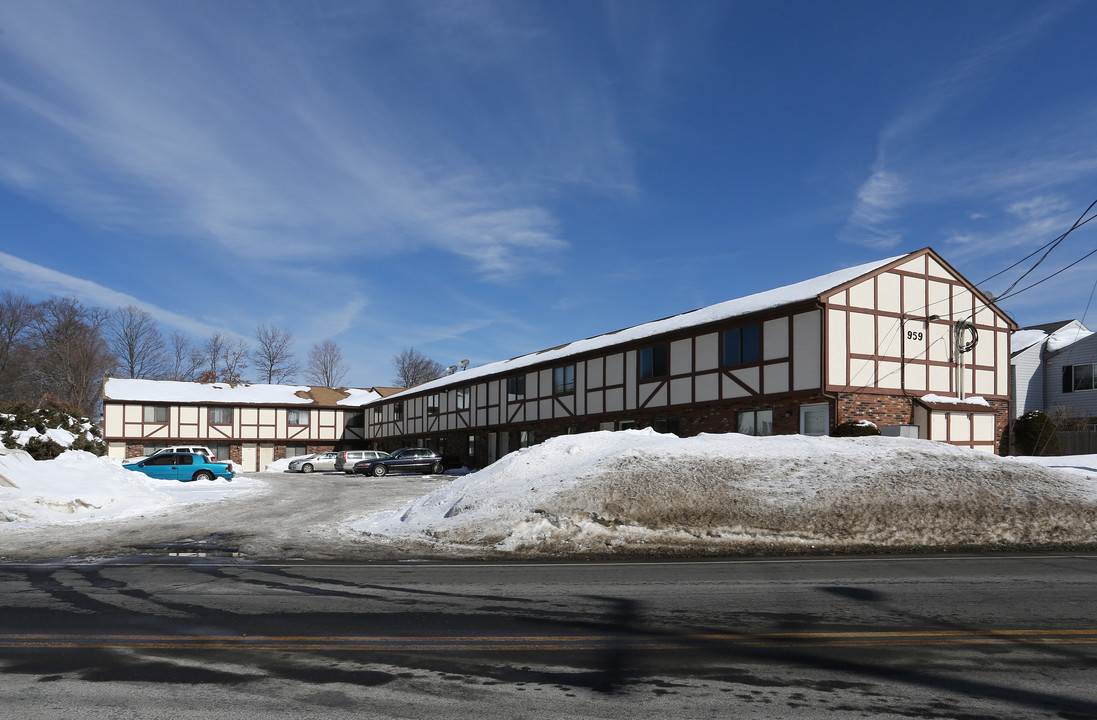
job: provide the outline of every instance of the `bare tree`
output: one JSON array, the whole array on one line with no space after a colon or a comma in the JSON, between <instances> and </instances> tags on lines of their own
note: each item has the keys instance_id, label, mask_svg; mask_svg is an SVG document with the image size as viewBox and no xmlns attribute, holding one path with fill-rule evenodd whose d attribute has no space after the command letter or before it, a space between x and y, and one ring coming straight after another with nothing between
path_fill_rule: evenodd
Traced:
<instances>
[{"instance_id":1,"label":"bare tree","mask_svg":"<svg viewBox=\"0 0 1097 720\"><path fill-rule=\"evenodd\" d=\"M255 366L257 380L271 384L280 384L295 377L300 369L293 355L294 339L292 333L285 329L279 329L272 326L260 325L256 328L256 338L258 346L250 355Z\"/></svg>"},{"instance_id":2,"label":"bare tree","mask_svg":"<svg viewBox=\"0 0 1097 720\"><path fill-rule=\"evenodd\" d=\"M126 378L161 378L168 370L168 362L164 352L164 340L150 312L132 305L128 305L117 309L106 322L105 329L106 340L111 351L119 362L117 372Z\"/></svg>"},{"instance_id":3,"label":"bare tree","mask_svg":"<svg viewBox=\"0 0 1097 720\"><path fill-rule=\"evenodd\" d=\"M200 369L204 362L204 357L201 351L194 347L186 336L177 331L172 334L171 343L170 367L166 370L164 379L180 381L194 381L197 377Z\"/></svg>"},{"instance_id":4,"label":"bare tree","mask_svg":"<svg viewBox=\"0 0 1097 720\"><path fill-rule=\"evenodd\" d=\"M5 289L0 294L0 400L29 400L32 392L30 333L39 312L37 306L24 295L17 294Z\"/></svg>"},{"instance_id":5,"label":"bare tree","mask_svg":"<svg viewBox=\"0 0 1097 720\"><path fill-rule=\"evenodd\" d=\"M408 388L439 378L444 374L444 368L439 362L427 357L413 348L407 348L392 358L392 365L397 374L392 383L397 387Z\"/></svg>"},{"instance_id":6,"label":"bare tree","mask_svg":"<svg viewBox=\"0 0 1097 720\"><path fill-rule=\"evenodd\" d=\"M75 299L53 297L40 305L40 310L32 329L37 363L36 368L41 398L54 400L91 418L101 398L102 378L113 371L116 362L100 333L110 313L102 308L85 306Z\"/></svg>"},{"instance_id":7,"label":"bare tree","mask_svg":"<svg viewBox=\"0 0 1097 720\"><path fill-rule=\"evenodd\" d=\"M307 380L315 386L330 387L339 387L348 369L343 360L343 355L338 345L330 340L326 340L321 343L314 344L309 353L307 366L305 371Z\"/></svg>"},{"instance_id":8,"label":"bare tree","mask_svg":"<svg viewBox=\"0 0 1097 720\"><path fill-rule=\"evenodd\" d=\"M246 344L240 339L231 337L221 331L216 331L204 342L201 349L204 367L197 379L202 382L221 382L236 384L243 382L242 372L249 366L246 361L249 353Z\"/></svg>"}]
</instances>

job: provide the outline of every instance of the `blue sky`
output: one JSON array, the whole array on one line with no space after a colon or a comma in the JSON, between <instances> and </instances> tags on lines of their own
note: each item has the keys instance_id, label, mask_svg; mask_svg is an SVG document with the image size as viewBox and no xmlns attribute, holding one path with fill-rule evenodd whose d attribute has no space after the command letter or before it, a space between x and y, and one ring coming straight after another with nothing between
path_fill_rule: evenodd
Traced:
<instances>
[{"instance_id":1,"label":"blue sky","mask_svg":"<svg viewBox=\"0 0 1097 720\"><path fill-rule=\"evenodd\" d=\"M393 354L412 346L447 365L464 358L479 365L790 283L835 270L931 245L971 280L979 283L1067 229L1097 195L1096 4L1011 2L592 2L201 2L0 2L0 286L40 299L59 293L106 307L134 303L152 312L167 334L179 329L199 341L218 329L250 339L261 322L291 329L302 357L313 343L331 338L343 347L354 386L388 385ZM1002 304L1023 325L1083 316L1097 275L1097 258ZM1073 233L1037 272L1058 269L1096 247L1097 227ZM1011 281L1008 275L984 286L997 294Z\"/></svg>"}]
</instances>

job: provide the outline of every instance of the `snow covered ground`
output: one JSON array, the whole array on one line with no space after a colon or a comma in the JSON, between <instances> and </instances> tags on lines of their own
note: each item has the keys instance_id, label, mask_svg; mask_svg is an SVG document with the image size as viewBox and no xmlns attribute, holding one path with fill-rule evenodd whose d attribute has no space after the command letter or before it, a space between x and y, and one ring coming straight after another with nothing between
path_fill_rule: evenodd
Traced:
<instances>
[{"instance_id":1,"label":"snow covered ground","mask_svg":"<svg viewBox=\"0 0 1097 720\"><path fill-rule=\"evenodd\" d=\"M213 481L185 483L152 479L142 473L127 470L116 460L81 451L67 451L54 460L35 461L26 453L16 451L0 456L0 524L5 522L42 524L116 520L156 512L162 512L193 503L214 502L229 496L252 492L265 486L262 481L239 477L232 482L219 478Z\"/></svg>"},{"instance_id":2,"label":"snow covered ground","mask_svg":"<svg viewBox=\"0 0 1097 720\"><path fill-rule=\"evenodd\" d=\"M925 441L896 438L751 437L735 434L682 438L641 430L564 436L510 454L484 470L464 476L363 478L334 473L261 473L262 478L237 476L232 482L181 483L152 480L111 460L72 450L51 461L35 462L19 451L0 458L0 556L25 558L131 552L138 547L185 538L215 537L240 547L243 556L349 559L416 556L513 557L696 555L799 552L1068 547L1097 546L1097 456L1029 459L1004 458Z\"/></svg>"},{"instance_id":3,"label":"snow covered ground","mask_svg":"<svg viewBox=\"0 0 1097 720\"><path fill-rule=\"evenodd\" d=\"M800 436L751 437L737 434L705 435L684 439L641 430L563 436L509 455L488 468L458 480L396 510L377 514L352 524L350 529L399 542L427 542L440 548L474 548L533 555L718 553L935 548L1039 547L1097 542L1097 457L1051 458L1034 461L998 457L937 443L897 438L819 438Z\"/></svg>"}]
</instances>

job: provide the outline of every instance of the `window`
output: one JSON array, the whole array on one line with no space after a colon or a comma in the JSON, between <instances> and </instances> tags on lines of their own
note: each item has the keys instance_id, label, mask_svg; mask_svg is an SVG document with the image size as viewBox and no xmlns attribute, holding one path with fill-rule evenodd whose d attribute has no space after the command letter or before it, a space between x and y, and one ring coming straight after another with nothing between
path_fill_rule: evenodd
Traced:
<instances>
[{"instance_id":1,"label":"window","mask_svg":"<svg viewBox=\"0 0 1097 720\"><path fill-rule=\"evenodd\" d=\"M290 458L297 457L309 454L307 450L307 445L299 444L287 444L285 447L285 457ZM217 457L228 457L227 453L223 456L218 452L215 451Z\"/></svg>"},{"instance_id":2,"label":"window","mask_svg":"<svg viewBox=\"0 0 1097 720\"><path fill-rule=\"evenodd\" d=\"M375 424L383 422L383 409L380 405L373 408L372 417Z\"/></svg>"},{"instance_id":3,"label":"window","mask_svg":"<svg viewBox=\"0 0 1097 720\"><path fill-rule=\"evenodd\" d=\"M639 351L639 372L641 380L663 377L669 375L669 345L660 345L654 347L644 348Z\"/></svg>"},{"instance_id":4,"label":"window","mask_svg":"<svg viewBox=\"0 0 1097 720\"><path fill-rule=\"evenodd\" d=\"M722 364L726 366L758 362L760 358L760 327L756 325L722 332L722 351L723 359Z\"/></svg>"},{"instance_id":5,"label":"window","mask_svg":"<svg viewBox=\"0 0 1097 720\"><path fill-rule=\"evenodd\" d=\"M772 410L755 410L753 411L740 411L738 414L738 432L743 434L759 436L767 436L772 435Z\"/></svg>"},{"instance_id":6,"label":"window","mask_svg":"<svg viewBox=\"0 0 1097 720\"><path fill-rule=\"evenodd\" d=\"M458 410L464 409L468 409L470 397L470 388L466 387L456 390L456 406Z\"/></svg>"},{"instance_id":7,"label":"window","mask_svg":"<svg viewBox=\"0 0 1097 720\"><path fill-rule=\"evenodd\" d=\"M162 444L147 444L143 446L143 454L146 456L150 456L161 450L166 449L170 445Z\"/></svg>"},{"instance_id":8,"label":"window","mask_svg":"<svg viewBox=\"0 0 1097 720\"><path fill-rule=\"evenodd\" d=\"M144 406L144 422L151 423L165 423L169 422L169 410L168 406Z\"/></svg>"},{"instance_id":9,"label":"window","mask_svg":"<svg viewBox=\"0 0 1097 720\"><path fill-rule=\"evenodd\" d=\"M1097 371L1097 365L1091 364L1068 366L1063 368L1062 392L1066 393L1084 390L1089 390L1097 388L1094 382Z\"/></svg>"},{"instance_id":10,"label":"window","mask_svg":"<svg viewBox=\"0 0 1097 720\"><path fill-rule=\"evenodd\" d=\"M553 393L558 394L573 393L575 390L575 365L553 368Z\"/></svg>"},{"instance_id":11,"label":"window","mask_svg":"<svg viewBox=\"0 0 1097 720\"><path fill-rule=\"evenodd\" d=\"M427 402L426 411L428 415L437 415L439 412L439 394L433 394L427 397Z\"/></svg>"},{"instance_id":12,"label":"window","mask_svg":"<svg viewBox=\"0 0 1097 720\"><path fill-rule=\"evenodd\" d=\"M529 447L535 443L533 431L520 431L519 436L519 445L521 448L525 448Z\"/></svg>"},{"instance_id":13,"label":"window","mask_svg":"<svg viewBox=\"0 0 1097 720\"><path fill-rule=\"evenodd\" d=\"M678 434L680 429L679 419L675 418L663 418L654 420L653 427L656 432L663 433Z\"/></svg>"},{"instance_id":14,"label":"window","mask_svg":"<svg viewBox=\"0 0 1097 720\"><path fill-rule=\"evenodd\" d=\"M145 463L146 465L155 466L162 466L175 465L180 456L172 453L160 454L149 459Z\"/></svg>"},{"instance_id":15,"label":"window","mask_svg":"<svg viewBox=\"0 0 1097 720\"><path fill-rule=\"evenodd\" d=\"M402 421L404 416L404 402L398 402L393 405L394 413L394 419L398 421Z\"/></svg>"},{"instance_id":16,"label":"window","mask_svg":"<svg viewBox=\"0 0 1097 720\"><path fill-rule=\"evenodd\" d=\"M513 402L525 400L526 388L526 375L520 375L507 379L507 398L508 402Z\"/></svg>"},{"instance_id":17,"label":"window","mask_svg":"<svg viewBox=\"0 0 1097 720\"><path fill-rule=\"evenodd\" d=\"M309 411L305 410L292 409L288 411L288 424L292 426L303 426L309 424Z\"/></svg>"},{"instance_id":18,"label":"window","mask_svg":"<svg viewBox=\"0 0 1097 720\"><path fill-rule=\"evenodd\" d=\"M365 422L364 419L364 411L355 411L347 414L346 426L359 428L364 427Z\"/></svg>"},{"instance_id":19,"label":"window","mask_svg":"<svg viewBox=\"0 0 1097 720\"><path fill-rule=\"evenodd\" d=\"M623 420L618 422L618 430L628 430L636 428L636 422L633 420Z\"/></svg>"},{"instance_id":20,"label":"window","mask_svg":"<svg viewBox=\"0 0 1097 720\"><path fill-rule=\"evenodd\" d=\"M476 435L468 435L468 456L471 461L475 462L476 454Z\"/></svg>"},{"instance_id":21,"label":"window","mask_svg":"<svg viewBox=\"0 0 1097 720\"><path fill-rule=\"evenodd\" d=\"M233 421L233 413L232 408L209 408L209 423L213 425L231 425Z\"/></svg>"},{"instance_id":22,"label":"window","mask_svg":"<svg viewBox=\"0 0 1097 720\"><path fill-rule=\"evenodd\" d=\"M214 457L226 462L231 458L231 445L227 443L211 443L209 446L210 451L212 452ZM304 451L298 454L306 454ZM300 446L303 450L304 446Z\"/></svg>"}]
</instances>

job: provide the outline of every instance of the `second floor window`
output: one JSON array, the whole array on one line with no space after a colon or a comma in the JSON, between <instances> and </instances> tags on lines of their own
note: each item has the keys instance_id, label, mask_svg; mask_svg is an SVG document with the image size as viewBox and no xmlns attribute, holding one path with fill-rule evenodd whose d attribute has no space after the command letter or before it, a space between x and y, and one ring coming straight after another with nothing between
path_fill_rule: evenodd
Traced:
<instances>
[{"instance_id":1,"label":"second floor window","mask_svg":"<svg viewBox=\"0 0 1097 720\"><path fill-rule=\"evenodd\" d=\"M470 388L466 387L465 388L461 388L456 391L456 405L457 409L466 409L469 407L470 395Z\"/></svg>"},{"instance_id":2,"label":"second floor window","mask_svg":"<svg viewBox=\"0 0 1097 720\"><path fill-rule=\"evenodd\" d=\"M296 410L292 409L288 411L288 424L292 426L300 426L309 424L309 411L303 410Z\"/></svg>"},{"instance_id":3,"label":"second floor window","mask_svg":"<svg viewBox=\"0 0 1097 720\"><path fill-rule=\"evenodd\" d=\"M722 332L722 364L726 366L753 363L760 361L760 326L755 325Z\"/></svg>"},{"instance_id":4,"label":"second floor window","mask_svg":"<svg viewBox=\"0 0 1097 720\"><path fill-rule=\"evenodd\" d=\"M394 410L394 419L399 421L403 419L404 413L404 402L398 402L393 406Z\"/></svg>"},{"instance_id":5,"label":"second floor window","mask_svg":"<svg viewBox=\"0 0 1097 720\"><path fill-rule=\"evenodd\" d=\"M575 390L575 365L553 368L553 393L558 394L573 393Z\"/></svg>"},{"instance_id":6,"label":"second floor window","mask_svg":"<svg viewBox=\"0 0 1097 720\"><path fill-rule=\"evenodd\" d=\"M209 423L213 425L228 425L232 424L233 418L232 408L209 408Z\"/></svg>"},{"instance_id":7,"label":"second floor window","mask_svg":"<svg viewBox=\"0 0 1097 720\"><path fill-rule=\"evenodd\" d=\"M169 420L169 410L168 406L144 406L144 422L151 423L167 423Z\"/></svg>"},{"instance_id":8,"label":"second floor window","mask_svg":"<svg viewBox=\"0 0 1097 720\"><path fill-rule=\"evenodd\" d=\"M435 415L439 413L439 394L433 394L427 397L426 411L428 415Z\"/></svg>"},{"instance_id":9,"label":"second floor window","mask_svg":"<svg viewBox=\"0 0 1097 720\"><path fill-rule=\"evenodd\" d=\"M526 392L525 388L526 384L526 375L520 375L507 379L507 396L508 402L512 402L524 400Z\"/></svg>"},{"instance_id":10,"label":"second floor window","mask_svg":"<svg viewBox=\"0 0 1097 720\"><path fill-rule=\"evenodd\" d=\"M639 351L639 372L641 380L663 377L669 375L669 349L667 345L660 345L655 347L645 348Z\"/></svg>"},{"instance_id":11,"label":"second floor window","mask_svg":"<svg viewBox=\"0 0 1097 720\"><path fill-rule=\"evenodd\" d=\"M374 423L381 423L383 419L383 408L379 406L373 408L372 418Z\"/></svg>"}]
</instances>

